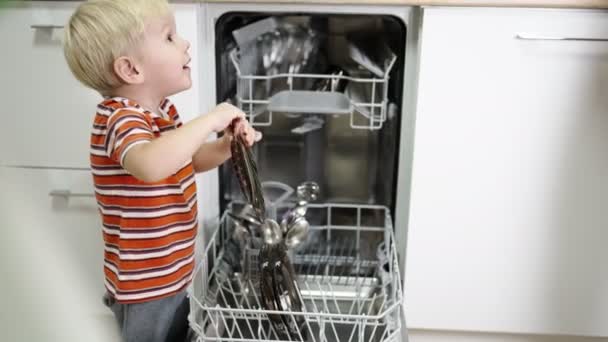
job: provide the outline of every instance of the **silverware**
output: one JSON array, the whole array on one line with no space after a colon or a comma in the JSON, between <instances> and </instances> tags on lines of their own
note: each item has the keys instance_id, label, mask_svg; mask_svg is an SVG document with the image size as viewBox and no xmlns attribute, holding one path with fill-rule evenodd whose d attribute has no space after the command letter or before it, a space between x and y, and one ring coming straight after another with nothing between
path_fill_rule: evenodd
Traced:
<instances>
[{"instance_id":1,"label":"silverware","mask_svg":"<svg viewBox=\"0 0 608 342\"><path fill-rule=\"evenodd\" d=\"M239 181L240 187L248 202L252 207L255 213L255 217L261 222L265 216L265 204L260 181L258 177L256 165L250 148L247 144L243 136L234 131L236 123L239 119L235 119L231 125L233 131L235 135L232 140L231 145L231 150L233 166L236 175Z\"/></svg>"},{"instance_id":2,"label":"silverware","mask_svg":"<svg viewBox=\"0 0 608 342\"><path fill-rule=\"evenodd\" d=\"M275 221L271 219L266 219L262 225L262 237L265 244L274 245L280 243L283 239L283 233L279 224Z\"/></svg>"},{"instance_id":3,"label":"silverware","mask_svg":"<svg viewBox=\"0 0 608 342\"><path fill-rule=\"evenodd\" d=\"M226 213L230 216L233 221L238 222L243 225L250 230L254 229L258 230L262 223L262 222L258 220L258 218L252 215L242 212L240 214L236 214L230 211Z\"/></svg>"},{"instance_id":4,"label":"silverware","mask_svg":"<svg viewBox=\"0 0 608 342\"><path fill-rule=\"evenodd\" d=\"M251 235L248 229L239 222L235 220L234 225L233 238L237 241L243 244L247 244L251 236Z\"/></svg>"},{"instance_id":5,"label":"silverware","mask_svg":"<svg viewBox=\"0 0 608 342\"><path fill-rule=\"evenodd\" d=\"M278 311L279 308L275 299L274 274L274 266L277 259L275 249L276 245L271 245L267 244L262 246L259 256L260 264L260 278L259 282L261 297L261 304L264 309L272 311ZM281 316L277 314L267 313L269 319L280 338L283 338L288 335L287 327L283 322Z\"/></svg>"},{"instance_id":6,"label":"silverware","mask_svg":"<svg viewBox=\"0 0 608 342\"><path fill-rule=\"evenodd\" d=\"M275 246L273 263L274 261L273 286L275 303L279 310L293 312L301 312L304 307L300 299L300 290L298 285L293 267L287 255L285 246L283 244ZM280 316L289 335L293 339L298 339L298 332L303 330L304 318L299 315L288 315L284 314Z\"/></svg>"},{"instance_id":7,"label":"silverware","mask_svg":"<svg viewBox=\"0 0 608 342\"><path fill-rule=\"evenodd\" d=\"M296 192L298 199L301 201L311 202L317 200L320 190L319 186L317 183L310 181L301 184L297 187Z\"/></svg>"},{"instance_id":8,"label":"silverware","mask_svg":"<svg viewBox=\"0 0 608 342\"><path fill-rule=\"evenodd\" d=\"M292 249L296 247L307 238L309 229L309 222L303 217L298 217L288 228L287 232L285 236L285 244L288 248Z\"/></svg>"}]
</instances>

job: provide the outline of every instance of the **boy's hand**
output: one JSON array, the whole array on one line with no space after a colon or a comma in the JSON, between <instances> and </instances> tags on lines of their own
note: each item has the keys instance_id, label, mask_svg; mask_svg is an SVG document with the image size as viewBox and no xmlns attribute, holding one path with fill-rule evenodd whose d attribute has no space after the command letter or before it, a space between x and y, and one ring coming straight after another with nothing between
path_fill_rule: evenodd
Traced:
<instances>
[{"instance_id":1,"label":"boy's hand","mask_svg":"<svg viewBox=\"0 0 608 342\"><path fill-rule=\"evenodd\" d=\"M245 114L238 108L230 104L226 103L221 103L214 108L208 115L208 116L211 121L212 128L214 132L220 132L225 130L231 124L234 119L241 119L237 121L245 121Z\"/></svg>"},{"instance_id":2,"label":"boy's hand","mask_svg":"<svg viewBox=\"0 0 608 342\"><path fill-rule=\"evenodd\" d=\"M243 119L239 119L235 123L232 129L229 128L225 130L226 133L233 136L242 135L245 139L248 146L252 146L256 142L260 141L262 137L262 133L256 130L251 126L247 120Z\"/></svg>"}]
</instances>

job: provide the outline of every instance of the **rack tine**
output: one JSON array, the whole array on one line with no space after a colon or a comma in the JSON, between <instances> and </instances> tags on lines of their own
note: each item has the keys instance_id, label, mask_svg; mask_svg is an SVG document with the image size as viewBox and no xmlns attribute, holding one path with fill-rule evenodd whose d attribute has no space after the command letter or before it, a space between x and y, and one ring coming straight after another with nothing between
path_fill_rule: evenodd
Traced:
<instances>
[{"instance_id":1,"label":"rack tine","mask_svg":"<svg viewBox=\"0 0 608 342\"><path fill-rule=\"evenodd\" d=\"M244 289L243 285L240 280L240 279L237 278L237 280L241 289L242 296L247 303L248 308L249 306L249 302L246 295L243 293L242 289ZM245 318L245 321L251 333L251 336L254 336L253 329L250 324L249 319L248 320L246 316ZM231 293L235 294L236 292L233 287L231 282L228 282L228 283L230 287ZM243 337L244 337L242 334L240 335Z\"/></svg>"},{"instance_id":2,"label":"rack tine","mask_svg":"<svg viewBox=\"0 0 608 342\"><path fill-rule=\"evenodd\" d=\"M308 318L308 316L307 316L303 318L308 328L309 334L312 337L313 341L311 342L316 342L316 340L314 334L312 334L312 327L310 326L310 322ZM299 297L301 302L303 303L302 308L303 312L309 312L305 304L305 301L301 293L302 292L297 293ZM311 298L311 303L312 301L313 306L315 306L314 301L315 300ZM308 287L307 282L303 283ZM315 309L314 311L318 312L319 311Z\"/></svg>"}]
</instances>

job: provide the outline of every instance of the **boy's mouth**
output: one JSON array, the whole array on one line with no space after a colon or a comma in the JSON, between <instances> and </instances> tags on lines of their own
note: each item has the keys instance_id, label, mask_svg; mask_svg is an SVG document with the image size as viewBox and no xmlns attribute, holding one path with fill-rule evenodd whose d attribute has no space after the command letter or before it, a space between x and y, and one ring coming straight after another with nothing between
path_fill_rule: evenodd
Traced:
<instances>
[{"instance_id":1,"label":"boy's mouth","mask_svg":"<svg viewBox=\"0 0 608 342\"><path fill-rule=\"evenodd\" d=\"M191 59L188 60L188 61L183 67L184 70L189 69L190 69L190 66L189 65L191 61Z\"/></svg>"}]
</instances>

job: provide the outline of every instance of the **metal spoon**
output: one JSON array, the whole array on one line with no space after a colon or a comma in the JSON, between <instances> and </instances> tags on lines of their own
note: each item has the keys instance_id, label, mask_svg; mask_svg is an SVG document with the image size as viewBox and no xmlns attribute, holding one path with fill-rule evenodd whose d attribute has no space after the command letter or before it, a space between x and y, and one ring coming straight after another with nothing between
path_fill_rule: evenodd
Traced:
<instances>
[{"instance_id":1,"label":"metal spoon","mask_svg":"<svg viewBox=\"0 0 608 342\"><path fill-rule=\"evenodd\" d=\"M264 243L272 245L276 244L282 241L283 235L280 225L275 221L271 219L266 219L262 225L262 236Z\"/></svg>"},{"instance_id":2,"label":"metal spoon","mask_svg":"<svg viewBox=\"0 0 608 342\"><path fill-rule=\"evenodd\" d=\"M307 238L309 230L309 222L303 217L299 217L287 228L287 233L285 237L285 243L288 248L292 249L296 247Z\"/></svg>"},{"instance_id":3,"label":"metal spoon","mask_svg":"<svg viewBox=\"0 0 608 342\"><path fill-rule=\"evenodd\" d=\"M238 221L234 221L234 227L233 238L238 241L246 244L250 237L250 233L248 229Z\"/></svg>"},{"instance_id":4,"label":"metal spoon","mask_svg":"<svg viewBox=\"0 0 608 342\"><path fill-rule=\"evenodd\" d=\"M297 187L296 192L298 199L303 201L310 202L315 201L318 197L320 190L319 186L317 183L310 181L301 184Z\"/></svg>"}]
</instances>

